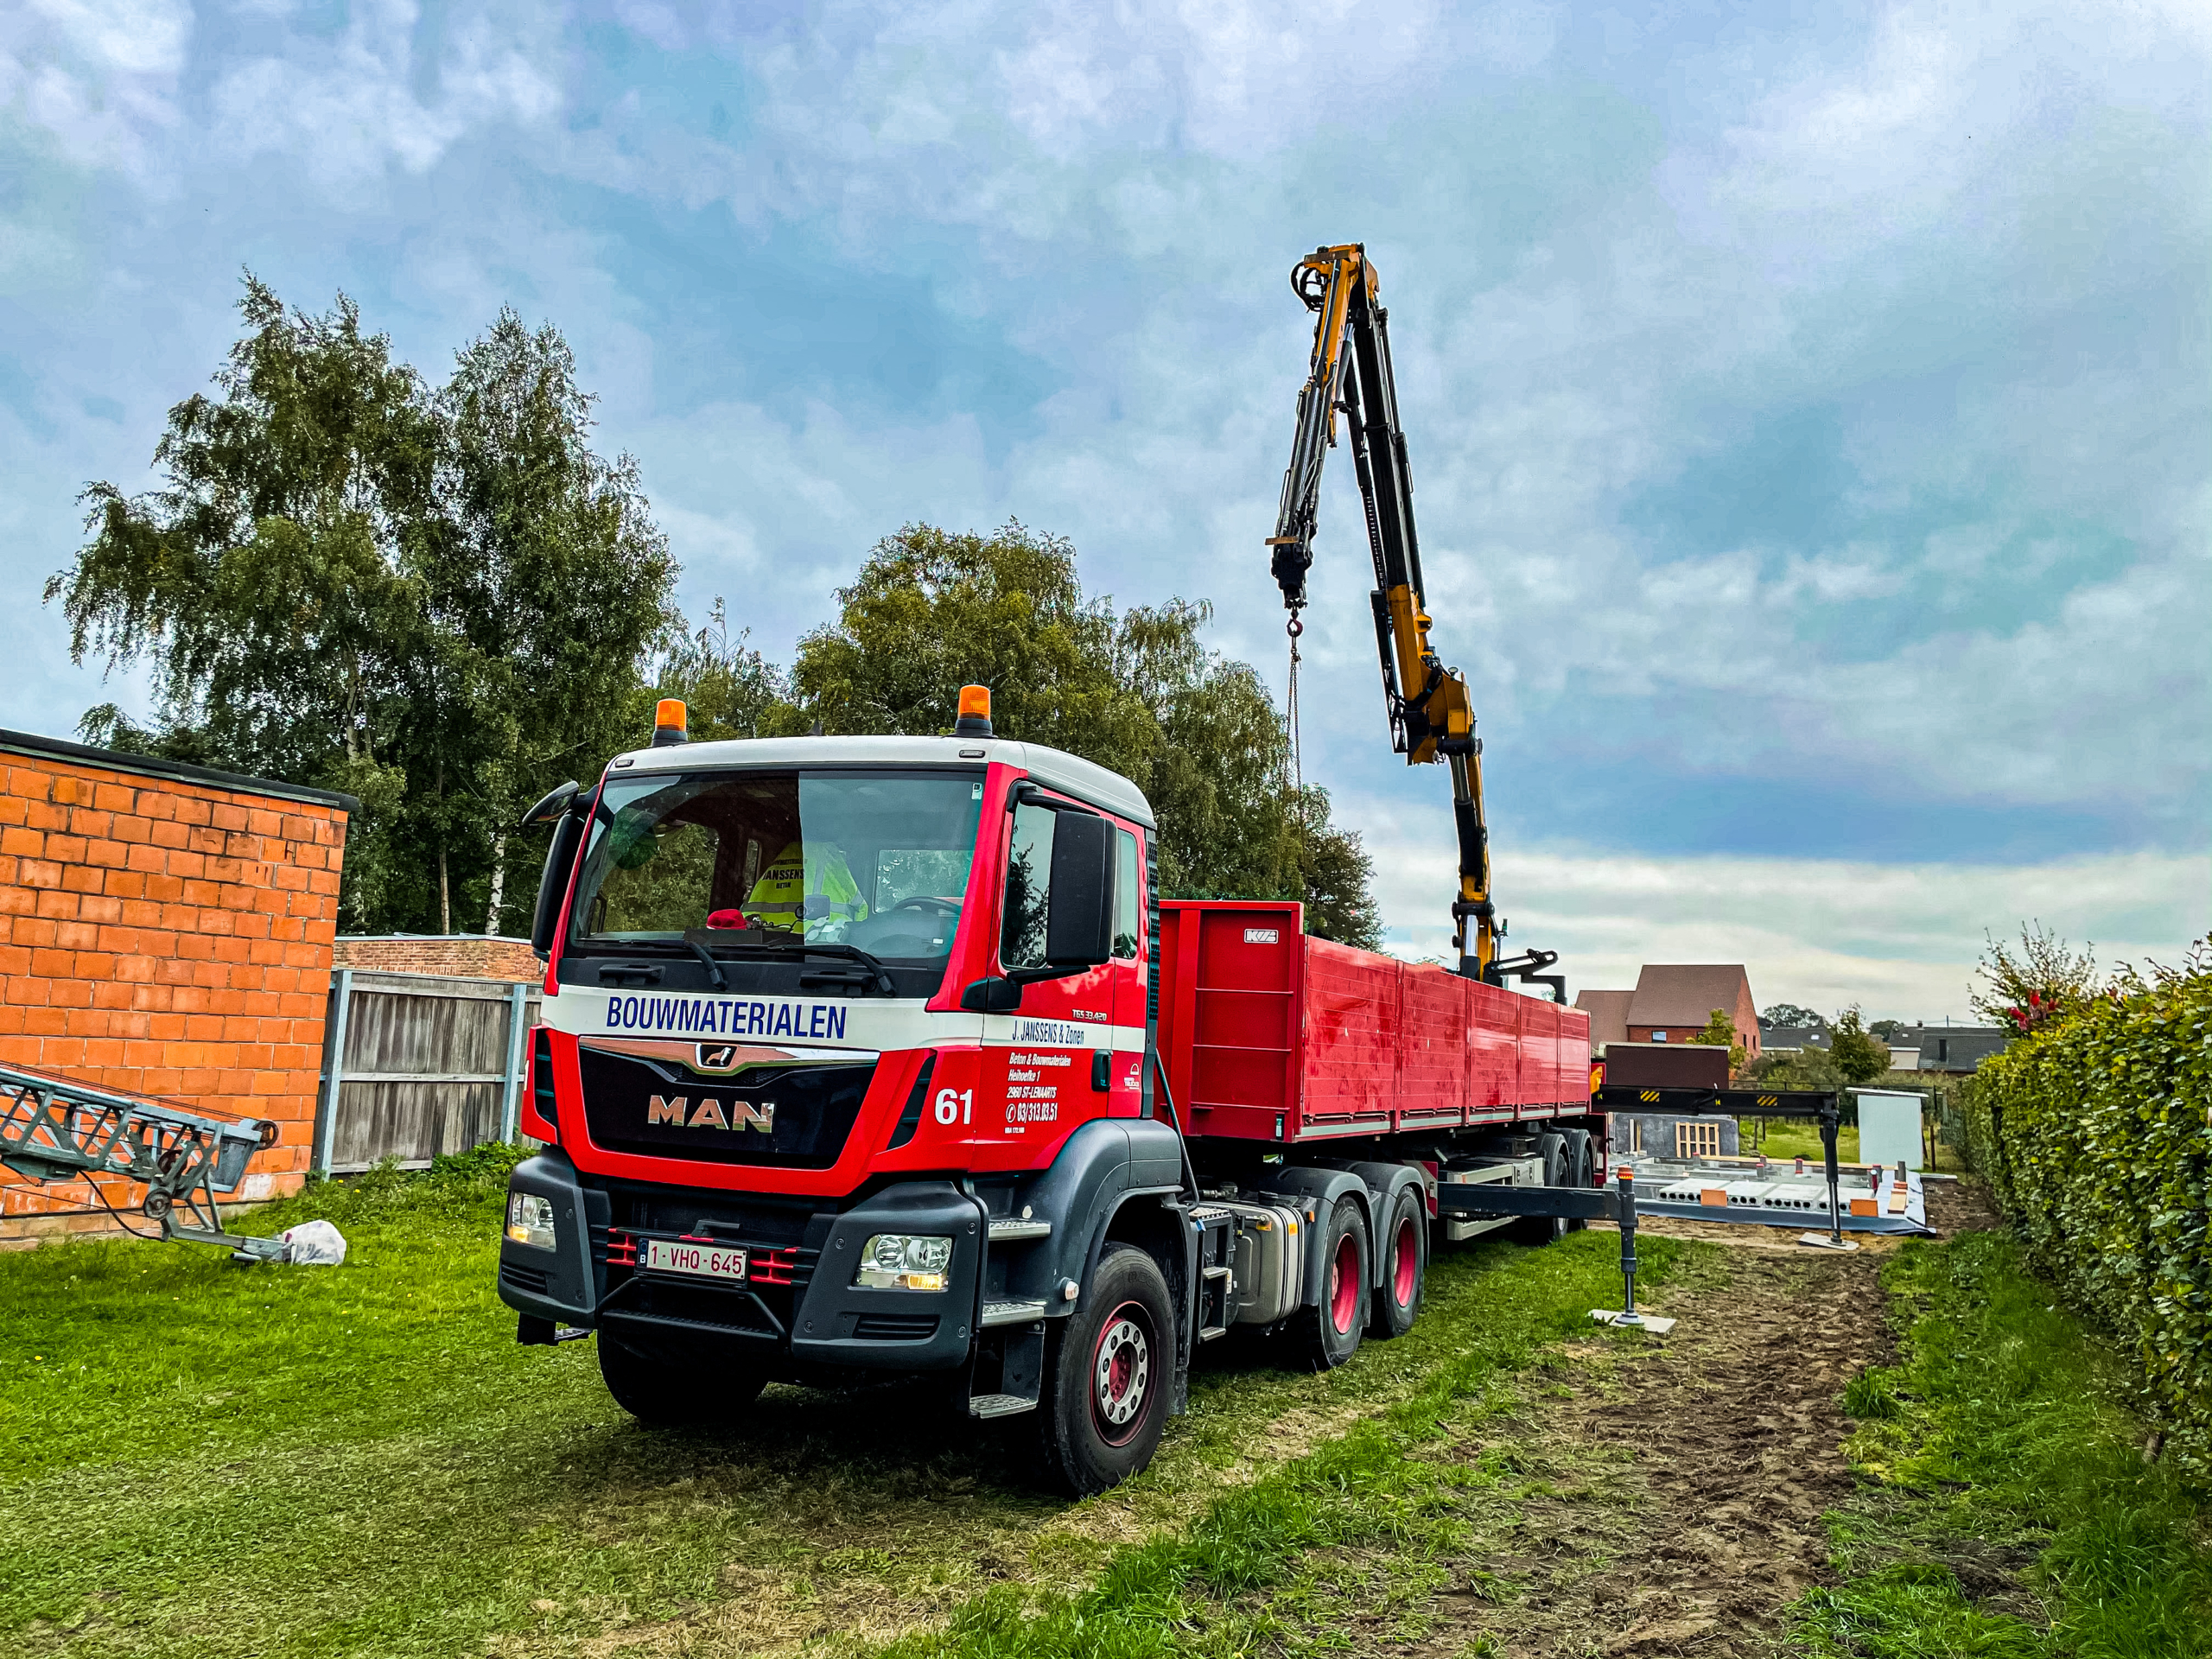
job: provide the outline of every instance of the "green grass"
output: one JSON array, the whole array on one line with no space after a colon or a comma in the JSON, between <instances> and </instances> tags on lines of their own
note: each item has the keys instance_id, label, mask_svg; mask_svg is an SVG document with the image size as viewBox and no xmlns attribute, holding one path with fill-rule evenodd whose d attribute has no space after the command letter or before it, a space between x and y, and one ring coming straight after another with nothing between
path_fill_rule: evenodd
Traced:
<instances>
[{"instance_id":1,"label":"green grass","mask_svg":"<svg viewBox=\"0 0 2212 1659\"><path fill-rule=\"evenodd\" d=\"M1762 1138L1756 1118L1738 1119L1739 1144L1745 1157L1762 1151L1771 1160L1780 1160L1802 1156L1815 1167L1821 1166L1825 1154L1818 1124L1801 1120L1767 1120ZM1859 1130L1855 1124L1840 1125L1838 1133L1838 1155L1840 1163L1857 1162L1859 1155Z\"/></svg>"},{"instance_id":2,"label":"green grass","mask_svg":"<svg viewBox=\"0 0 2212 1659\"><path fill-rule=\"evenodd\" d=\"M980 1651L1073 1617L1125 1630L1140 1605L1193 1606L1288 1571L1315 1545L1407 1535L1452 1479L1509 1479L1507 1470L1446 1471L1407 1454L1472 1410L1547 1341L1618 1294L1610 1236L1586 1233L1542 1252L1497 1244L1440 1256L1421 1325L1320 1377L1283 1370L1249 1344L1212 1344L1152 1470L1106 1497L1069 1505L1029 1487L1015 1446L1020 1421L982 1434L900 1384L831 1394L774 1388L727 1430L650 1431L628 1421L603 1392L590 1343L524 1350L493 1290L505 1160L488 1150L415 1177L384 1173L311 1191L254 1217L259 1232L325 1214L350 1241L343 1268L239 1267L205 1247L101 1241L0 1255L0 1650L103 1657L570 1653L610 1631L731 1650L831 1636L845 1649L950 1624L950 1651ZM1671 1249L1649 1239L1647 1268L1663 1273Z\"/></svg>"},{"instance_id":3,"label":"green grass","mask_svg":"<svg viewBox=\"0 0 2212 1659\"><path fill-rule=\"evenodd\" d=\"M1815 1653L1891 1659L2082 1656L2083 1659L2178 1659L2212 1651L2212 1564L2201 1499L2171 1467L2143 1462L2144 1427L2124 1408L2124 1372L2113 1355L2024 1268L2014 1241L2000 1234L1966 1234L1942 1243L1906 1243L1885 1274L1909 1321L1903 1364L1853 1379L1844 1403L1861 1423L1850 1448L1868 1484L1863 1497L1834 1521L1841 1587L1814 1593L1803 1605L1803 1632Z\"/></svg>"}]
</instances>

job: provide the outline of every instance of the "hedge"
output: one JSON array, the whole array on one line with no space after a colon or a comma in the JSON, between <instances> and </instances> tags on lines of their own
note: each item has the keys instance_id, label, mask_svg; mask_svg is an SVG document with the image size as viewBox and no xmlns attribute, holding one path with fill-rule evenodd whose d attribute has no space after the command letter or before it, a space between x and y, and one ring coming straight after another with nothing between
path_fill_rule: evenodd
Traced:
<instances>
[{"instance_id":1,"label":"hedge","mask_svg":"<svg viewBox=\"0 0 2212 1659\"><path fill-rule=\"evenodd\" d=\"M1984 1061L1963 1093L1971 1163L1990 1183L2037 1266L2082 1310L2117 1332L2139 1362L2148 1415L2167 1433L2169 1448L2200 1474L2212 1471L2212 1237L2208 1237L2208 1205L2212 1204L2212 975L2197 973L2097 1002L2057 1020Z\"/></svg>"}]
</instances>

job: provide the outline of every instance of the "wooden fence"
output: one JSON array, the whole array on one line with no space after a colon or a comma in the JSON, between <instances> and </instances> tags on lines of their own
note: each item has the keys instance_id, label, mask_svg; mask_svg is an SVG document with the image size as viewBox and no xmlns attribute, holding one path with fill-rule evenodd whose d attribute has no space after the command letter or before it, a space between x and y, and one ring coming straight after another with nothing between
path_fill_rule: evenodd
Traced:
<instances>
[{"instance_id":1,"label":"wooden fence","mask_svg":"<svg viewBox=\"0 0 2212 1659\"><path fill-rule=\"evenodd\" d=\"M341 968L334 971L314 1144L314 1167L325 1173L358 1173L390 1156L404 1167L422 1167L437 1156L516 1136L517 1114L527 1064L525 1038L542 996L537 985L437 976L385 973Z\"/></svg>"}]
</instances>

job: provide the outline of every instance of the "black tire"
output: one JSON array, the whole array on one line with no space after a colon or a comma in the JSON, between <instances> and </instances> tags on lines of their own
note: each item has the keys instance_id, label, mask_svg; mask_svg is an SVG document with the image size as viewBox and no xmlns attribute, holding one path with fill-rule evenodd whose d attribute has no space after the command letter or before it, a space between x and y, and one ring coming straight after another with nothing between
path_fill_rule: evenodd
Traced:
<instances>
[{"instance_id":1,"label":"black tire","mask_svg":"<svg viewBox=\"0 0 2212 1659\"><path fill-rule=\"evenodd\" d=\"M1341 1365L1357 1351L1369 1321L1371 1301L1371 1255L1366 1224L1357 1202L1347 1198L1339 1199L1328 1214L1319 1257L1321 1267L1317 1306L1301 1310L1293 1325L1300 1342L1306 1363L1317 1372Z\"/></svg>"},{"instance_id":2,"label":"black tire","mask_svg":"<svg viewBox=\"0 0 2212 1659\"><path fill-rule=\"evenodd\" d=\"M1530 1217L1516 1224L1508 1232L1516 1243L1532 1246L1548 1245L1564 1237L1568 1229L1565 1217ZM1557 1132L1547 1131L1540 1138L1544 1185L1555 1186L1566 1185L1565 1137Z\"/></svg>"},{"instance_id":3,"label":"black tire","mask_svg":"<svg viewBox=\"0 0 2212 1659\"><path fill-rule=\"evenodd\" d=\"M1381 1258L1379 1280L1374 1293L1368 1334L1381 1340L1402 1337L1412 1328L1425 1296L1425 1279L1428 1247L1426 1211L1421 1186L1417 1184L1402 1188L1392 1207L1378 1247Z\"/></svg>"},{"instance_id":4,"label":"black tire","mask_svg":"<svg viewBox=\"0 0 2212 1659\"><path fill-rule=\"evenodd\" d=\"M1586 1190L1592 1186L1593 1173L1592 1137L1588 1130L1571 1128L1564 1131L1566 1144L1565 1165L1567 1171L1565 1184ZM1567 1223L1567 1231L1586 1231L1589 1224L1587 1218L1575 1218Z\"/></svg>"},{"instance_id":5,"label":"black tire","mask_svg":"<svg viewBox=\"0 0 2212 1659\"><path fill-rule=\"evenodd\" d=\"M1176 1362L1175 1320L1165 1277L1150 1255L1128 1244L1108 1244L1077 1311L1057 1326L1046 1360L1036 1420L1040 1470L1047 1483L1077 1497L1103 1492L1147 1466L1163 1433Z\"/></svg>"},{"instance_id":6,"label":"black tire","mask_svg":"<svg viewBox=\"0 0 2212 1659\"><path fill-rule=\"evenodd\" d=\"M759 1396L766 1381L760 1371L702 1358L674 1363L639 1352L602 1330L595 1339L602 1379L617 1404L639 1421L654 1427L677 1427L721 1423Z\"/></svg>"}]
</instances>

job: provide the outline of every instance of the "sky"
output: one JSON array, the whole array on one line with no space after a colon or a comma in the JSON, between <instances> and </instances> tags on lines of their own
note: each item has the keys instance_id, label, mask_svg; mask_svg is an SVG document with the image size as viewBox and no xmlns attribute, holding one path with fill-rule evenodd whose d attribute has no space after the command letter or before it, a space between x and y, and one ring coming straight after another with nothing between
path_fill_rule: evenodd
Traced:
<instances>
[{"instance_id":1,"label":"sky","mask_svg":"<svg viewBox=\"0 0 2212 1659\"><path fill-rule=\"evenodd\" d=\"M241 270L317 311L342 289L433 380L505 305L564 331L598 399L601 446L635 455L696 616L716 596L783 662L877 539L912 520L984 530L1011 518L1072 538L1087 585L1123 604L1209 601L1213 645L1283 683L1287 647L1266 553L1311 327L1286 277L1317 244L1363 241L1389 310L1436 640L1475 692L1508 946L1560 949L1573 988L1630 984L1641 962L1744 961L1758 998L1916 1019L1962 1018L1981 940L2036 918L2111 958L2173 957L2211 925L2212 388L2212 10L2197 3L1907 6L1116 3L295 3L290 0L20 0L0 9L0 606L21 620L0 725L66 736L92 702L147 707L143 673L75 664L41 586L83 541L79 492L94 479L143 490L167 409L204 385L235 334ZM1443 951L1453 868L1446 775L1389 753L1365 595L1372 579L1347 454L1326 484L1302 673L1302 760L1373 853L1393 950Z\"/></svg>"}]
</instances>

